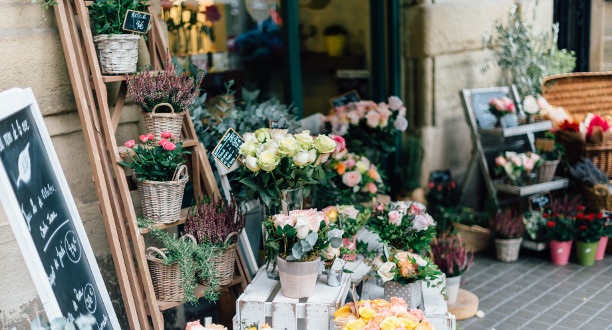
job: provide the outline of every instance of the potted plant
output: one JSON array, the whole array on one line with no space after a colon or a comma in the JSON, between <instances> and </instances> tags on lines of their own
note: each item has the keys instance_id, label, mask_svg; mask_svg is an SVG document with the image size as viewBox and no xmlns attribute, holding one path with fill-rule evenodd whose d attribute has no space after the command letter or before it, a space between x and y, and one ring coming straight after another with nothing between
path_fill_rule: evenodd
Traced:
<instances>
[{"instance_id":1,"label":"potted plant","mask_svg":"<svg viewBox=\"0 0 612 330\"><path fill-rule=\"evenodd\" d=\"M95 1L88 7L89 11L89 17L93 33L95 34L94 41L98 50L98 54L100 62L101 70L103 74L125 74L135 72L138 58L138 45L140 38L140 34L132 34L131 32L122 30L122 25L128 10L143 11L146 9L146 1L137 0L133 1L107 0Z\"/></svg>"},{"instance_id":2,"label":"potted plant","mask_svg":"<svg viewBox=\"0 0 612 330\"><path fill-rule=\"evenodd\" d=\"M206 244L214 246L215 252L212 262L218 274L217 277L220 285L227 285L231 283L234 274L235 258L236 249L238 246L239 235L245 226L245 214L240 209L235 199L228 202L221 198L211 200L205 197L193 206L189 210L185 226L185 232L195 237L199 244Z\"/></svg>"},{"instance_id":3,"label":"potted plant","mask_svg":"<svg viewBox=\"0 0 612 330\"><path fill-rule=\"evenodd\" d=\"M187 71L177 72L177 67L172 61L168 51L166 57L165 69L157 74L152 74L150 67L145 67L131 77L127 75L128 90L133 100L134 104L140 108L144 117L145 129L158 137L163 131L168 131L178 140L180 139L183 120L187 110L199 94L199 87L204 75L199 73L194 79Z\"/></svg>"},{"instance_id":4,"label":"potted plant","mask_svg":"<svg viewBox=\"0 0 612 330\"><path fill-rule=\"evenodd\" d=\"M370 212L363 206L359 205L355 206L349 205L340 205L338 206L330 206L322 210L328 217L331 223L336 227L343 231L343 244L348 250L353 251L356 249L356 234L366 223L370 216ZM355 259L355 255L347 256L347 260L354 261Z\"/></svg>"},{"instance_id":5,"label":"potted plant","mask_svg":"<svg viewBox=\"0 0 612 330\"><path fill-rule=\"evenodd\" d=\"M536 183L535 173L531 173L541 164L541 157L537 154L532 152L518 153L511 151L506 151L503 155L499 155L495 160L496 167L494 169L496 175L502 174L509 184L517 186L530 185Z\"/></svg>"},{"instance_id":6,"label":"potted plant","mask_svg":"<svg viewBox=\"0 0 612 330\"><path fill-rule=\"evenodd\" d=\"M136 145L134 140L127 141L125 145L128 149L131 162L119 162L119 164L133 169L143 210L143 217L150 219L156 223L173 223L180 219L180 212L185 186L188 180L187 166L183 164L183 156L191 152L182 149L182 142L175 143L173 135L169 132L161 132L161 138L157 143L155 134L140 135L140 140L144 143Z\"/></svg>"},{"instance_id":7,"label":"potted plant","mask_svg":"<svg viewBox=\"0 0 612 330\"><path fill-rule=\"evenodd\" d=\"M495 126L497 128L502 128L501 119L505 116L511 114L516 113L516 108L513 102L510 98L506 97L500 98L492 98L489 102L489 112L495 116L497 120Z\"/></svg>"},{"instance_id":8,"label":"potted plant","mask_svg":"<svg viewBox=\"0 0 612 330\"><path fill-rule=\"evenodd\" d=\"M584 266L592 266L594 263L596 254L601 237L605 235L606 229L604 228L605 224L605 220L602 213L586 213L584 208L580 207L576 216L575 225L576 227L575 236L577 243L578 263Z\"/></svg>"},{"instance_id":9,"label":"potted plant","mask_svg":"<svg viewBox=\"0 0 612 330\"><path fill-rule=\"evenodd\" d=\"M264 227L268 236L265 243L266 250L273 250L266 253L268 255L276 255L282 292L285 297L298 299L310 297L314 292L319 270L321 252L330 246L338 249L342 244L341 236L328 237L332 228L329 225L329 221L325 213L314 209L308 210L298 210L290 211L288 215L278 214L264 221Z\"/></svg>"},{"instance_id":10,"label":"potted plant","mask_svg":"<svg viewBox=\"0 0 612 330\"><path fill-rule=\"evenodd\" d=\"M596 253L595 260L603 260L606 252L606 248L609 240L609 237L612 236L612 226L609 221L609 218L606 216L604 216L605 219L602 232L602 235L598 244L597 252Z\"/></svg>"},{"instance_id":11,"label":"potted plant","mask_svg":"<svg viewBox=\"0 0 612 330\"><path fill-rule=\"evenodd\" d=\"M456 301L459 290L461 279L461 274L468 270L471 266L473 261L473 252L468 250L459 236L447 235L435 239L431 246L433 262L438 266L438 269L446 275L446 294L448 297L448 303L451 304Z\"/></svg>"},{"instance_id":12,"label":"potted plant","mask_svg":"<svg viewBox=\"0 0 612 330\"><path fill-rule=\"evenodd\" d=\"M565 149L563 145L556 142L555 134L550 132L546 132L546 142L552 146L548 151L538 150L538 154L542 157L541 165L537 169L537 175L538 183L542 183L552 181L554 177L556 170L561 159L565 153Z\"/></svg>"},{"instance_id":13,"label":"potted plant","mask_svg":"<svg viewBox=\"0 0 612 330\"><path fill-rule=\"evenodd\" d=\"M504 211L500 210L490 219L490 227L492 230L495 238L496 254L498 259L503 262L515 262L518 258L521 244L525 231L525 227L523 221L523 216L516 214L510 209Z\"/></svg>"},{"instance_id":14,"label":"potted plant","mask_svg":"<svg viewBox=\"0 0 612 330\"><path fill-rule=\"evenodd\" d=\"M408 305L402 298L394 297L389 300L378 299L372 300L361 300L357 302L349 302L334 312L334 321L341 329L395 329L432 330L433 326L425 317L423 311L419 309L410 309Z\"/></svg>"},{"instance_id":15,"label":"potted plant","mask_svg":"<svg viewBox=\"0 0 612 330\"><path fill-rule=\"evenodd\" d=\"M342 277L344 273L344 267L347 261L353 262L356 257L356 250L347 248L347 246L343 244L338 248L334 248L330 243L321 253L321 258L323 259L325 272L327 276L327 282L328 286L336 287L342 285ZM330 240L333 238L338 238L343 239L344 231L336 227L329 231L328 236Z\"/></svg>"},{"instance_id":16,"label":"potted plant","mask_svg":"<svg viewBox=\"0 0 612 330\"><path fill-rule=\"evenodd\" d=\"M456 211L452 210L448 211L443 214L444 217L449 217L453 227L457 231L457 235L462 239L468 249L474 252L479 252L484 250L489 247L491 240L491 230L489 229L488 216L483 215L472 209L463 207Z\"/></svg>"},{"instance_id":17,"label":"potted plant","mask_svg":"<svg viewBox=\"0 0 612 330\"><path fill-rule=\"evenodd\" d=\"M373 211L372 215L368 223L368 228L380 236L381 241L398 250L408 250L417 253L421 253L427 250L436 233L435 224L434 219L421 208L415 202L405 201L399 201L377 206Z\"/></svg>"},{"instance_id":18,"label":"potted plant","mask_svg":"<svg viewBox=\"0 0 612 330\"><path fill-rule=\"evenodd\" d=\"M546 221L545 231L544 233L546 238L550 240L550 251L552 262L557 265L564 265L568 263L569 258L571 251L571 247L574 237L575 228L574 223L574 217L569 215L548 212L543 213L543 217Z\"/></svg>"},{"instance_id":19,"label":"potted plant","mask_svg":"<svg viewBox=\"0 0 612 330\"><path fill-rule=\"evenodd\" d=\"M325 40L328 55L334 57L343 55L344 53L348 32L343 26L336 24L328 26L324 29L323 33Z\"/></svg>"},{"instance_id":20,"label":"potted plant","mask_svg":"<svg viewBox=\"0 0 612 330\"><path fill-rule=\"evenodd\" d=\"M382 263L378 264L374 264L375 276L381 279L384 284L384 299L389 300L393 297L398 297L404 299L407 303L409 308L418 308L422 299L422 281L426 282L428 287L434 284L438 286L442 284L441 273L435 264L426 258L410 252L393 250L387 258L384 254L381 258Z\"/></svg>"}]
</instances>

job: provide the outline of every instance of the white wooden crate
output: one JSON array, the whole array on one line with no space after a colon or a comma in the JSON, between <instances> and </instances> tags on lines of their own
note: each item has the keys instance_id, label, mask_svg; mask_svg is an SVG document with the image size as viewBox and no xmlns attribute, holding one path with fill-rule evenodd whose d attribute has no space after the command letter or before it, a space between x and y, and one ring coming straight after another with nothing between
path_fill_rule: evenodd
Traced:
<instances>
[{"instance_id":1,"label":"white wooden crate","mask_svg":"<svg viewBox=\"0 0 612 330\"><path fill-rule=\"evenodd\" d=\"M268 323L273 327L279 329L295 330L300 329L313 330L334 329L333 314L344 302L349 291L351 282L349 274L344 274L341 286L337 287L331 287L326 284L326 274L319 276L316 286L314 297L299 299L286 298L282 295L280 282L267 278L265 270L261 268L252 282L238 299L236 303L237 314L234 319L234 329L243 329L247 325L255 323L261 324Z\"/></svg>"}]
</instances>

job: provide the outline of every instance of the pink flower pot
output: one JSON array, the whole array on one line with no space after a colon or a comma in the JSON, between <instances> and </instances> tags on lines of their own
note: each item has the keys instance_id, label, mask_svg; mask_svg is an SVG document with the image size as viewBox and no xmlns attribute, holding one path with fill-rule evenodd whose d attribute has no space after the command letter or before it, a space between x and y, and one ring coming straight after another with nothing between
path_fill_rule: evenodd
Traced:
<instances>
[{"instance_id":1,"label":"pink flower pot","mask_svg":"<svg viewBox=\"0 0 612 330\"><path fill-rule=\"evenodd\" d=\"M343 238L343 245L350 250L355 250L356 248L356 235L353 235L352 239L352 243L349 239L350 238ZM342 258L345 260L350 261L354 261L356 260L356 256L352 255L353 256L346 256Z\"/></svg>"},{"instance_id":2,"label":"pink flower pot","mask_svg":"<svg viewBox=\"0 0 612 330\"><path fill-rule=\"evenodd\" d=\"M567 265L571 250L572 241L560 241L550 240L550 251L552 262L557 265Z\"/></svg>"},{"instance_id":3,"label":"pink flower pot","mask_svg":"<svg viewBox=\"0 0 612 330\"><path fill-rule=\"evenodd\" d=\"M607 236L602 236L599 241L597 250L595 258L595 260L603 260L604 258L605 252L609 237Z\"/></svg>"}]
</instances>

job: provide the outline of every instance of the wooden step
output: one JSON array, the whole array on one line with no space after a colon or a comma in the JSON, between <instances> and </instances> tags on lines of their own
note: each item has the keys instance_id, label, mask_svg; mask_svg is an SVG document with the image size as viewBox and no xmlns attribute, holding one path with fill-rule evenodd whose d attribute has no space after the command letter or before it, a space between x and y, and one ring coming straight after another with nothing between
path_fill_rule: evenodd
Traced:
<instances>
[{"instance_id":1,"label":"wooden step","mask_svg":"<svg viewBox=\"0 0 612 330\"><path fill-rule=\"evenodd\" d=\"M101 77L102 81L106 83L110 82L125 81L127 75L123 74L119 75L102 75ZM156 70L158 71L150 71L151 75L155 76L161 73L163 71ZM132 78L134 74L129 74L130 78Z\"/></svg>"},{"instance_id":2,"label":"wooden step","mask_svg":"<svg viewBox=\"0 0 612 330\"><path fill-rule=\"evenodd\" d=\"M184 303L182 302L173 302L157 301L158 308L162 311L165 310L182 305ZM206 286L204 285L198 284L195 289L195 296L199 298L200 298L205 295L206 290ZM221 287L231 287L238 284L242 282L242 277L235 274L231 283L227 285Z\"/></svg>"},{"instance_id":3,"label":"wooden step","mask_svg":"<svg viewBox=\"0 0 612 330\"><path fill-rule=\"evenodd\" d=\"M156 224L152 225L152 227L160 229L165 229L174 227L185 223L190 208L185 208L181 209L180 219L177 221L172 223L166 224ZM140 233L144 235L150 232L150 228L140 228Z\"/></svg>"},{"instance_id":4,"label":"wooden step","mask_svg":"<svg viewBox=\"0 0 612 330\"><path fill-rule=\"evenodd\" d=\"M119 154L122 158L124 158L135 154L132 152L128 151L128 149L126 146L122 145L117 147ZM184 138L182 147L185 148L193 147L198 145L199 141L196 139L185 139ZM134 146L135 148L138 144Z\"/></svg>"}]
</instances>

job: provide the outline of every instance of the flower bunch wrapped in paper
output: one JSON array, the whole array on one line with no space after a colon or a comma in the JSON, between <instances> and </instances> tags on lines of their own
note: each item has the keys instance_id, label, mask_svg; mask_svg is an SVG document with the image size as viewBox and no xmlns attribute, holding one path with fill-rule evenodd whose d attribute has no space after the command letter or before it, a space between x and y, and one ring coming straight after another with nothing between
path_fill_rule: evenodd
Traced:
<instances>
[{"instance_id":1,"label":"flower bunch wrapped in paper","mask_svg":"<svg viewBox=\"0 0 612 330\"><path fill-rule=\"evenodd\" d=\"M326 175L321 164L327 161L332 153L342 151L337 149L337 144L335 140L326 135L312 136L307 129L298 134L290 134L286 130L262 128L253 133L248 133L243 136L244 142L240 148L240 153L244 166L238 180L248 188L247 193L251 198L259 196L266 206L271 206L280 200L281 190L304 187L309 184L318 184L326 180Z\"/></svg>"},{"instance_id":2,"label":"flower bunch wrapped in paper","mask_svg":"<svg viewBox=\"0 0 612 330\"><path fill-rule=\"evenodd\" d=\"M558 125L558 134L562 134L566 140L577 142L600 143L612 140L612 132L610 129L612 122L612 116L601 116L590 113L585 116L583 121L579 122L568 120L564 121Z\"/></svg>"},{"instance_id":3,"label":"flower bunch wrapped in paper","mask_svg":"<svg viewBox=\"0 0 612 330\"><path fill-rule=\"evenodd\" d=\"M382 154L387 154L395 152L397 132L402 132L406 130L408 126L408 122L406 118L406 109L399 97L391 96L387 103L382 102L377 104L372 101L361 101L352 103L332 109L326 119L332 132L337 135L344 136L347 140L348 149L354 152L365 153L374 161L380 161L379 156ZM375 153L377 157L372 157ZM368 154L370 151L372 155Z\"/></svg>"},{"instance_id":4,"label":"flower bunch wrapped in paper","mask_svg":"<svg viewBox=\"0 0 612 330\"><path fill-rule=\"evenodd\" d=\"M494 170L498 175L503 174L511 183L516 185L520 184L521 178L525 173L528 177L541 163L542 159L538 154L531 152L519 153L508 151L499 156L495 160L496 167Z\"/></svg>"},{"instance_id":5,"label":"flower bunch wrapped in paper","mask_svg":"<svg viewBox=\"0 0 612 330\"><path fill-rule=\"evenodd\" d=\"M383 242L398 250L411 250L415 252L421 252L429 248L430 243L434 239L436 231L435 228L436 223L432 217L426 213L422 204L410 201L398 201L376 206L368 223L368 227L374 232L378 234Z\"/></svg>"},{"instance_id":6,"label":"flower bunch wrapped in paper","mask_svg":"<svg viewBox=\"0 0 612 330\"><path fill-rule=\"evenodd\" d=\"M423 311L416 309L409 310L405 300L393 296L389 301L380 299L370 300L361 300L357 304L350 302L343 306L334 313L334 321L344 330L362 329L367 330L433 330L434 328L424 316Z\"/></svg>"}]
</instances>

